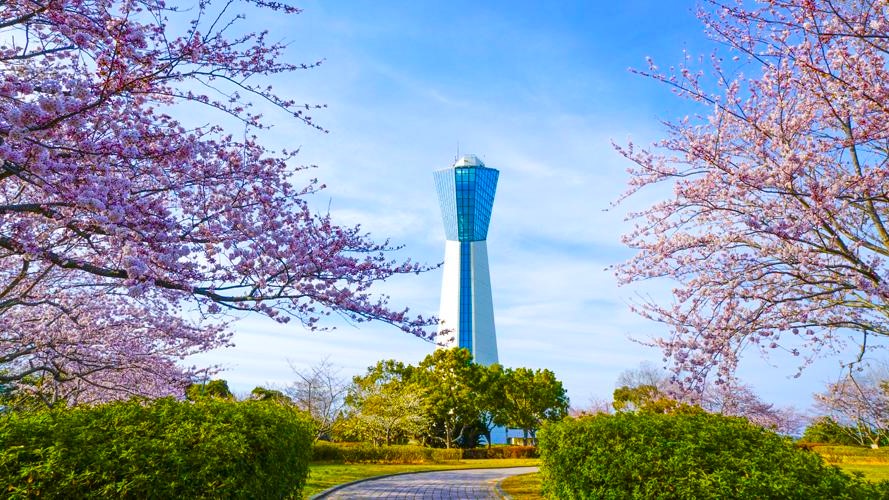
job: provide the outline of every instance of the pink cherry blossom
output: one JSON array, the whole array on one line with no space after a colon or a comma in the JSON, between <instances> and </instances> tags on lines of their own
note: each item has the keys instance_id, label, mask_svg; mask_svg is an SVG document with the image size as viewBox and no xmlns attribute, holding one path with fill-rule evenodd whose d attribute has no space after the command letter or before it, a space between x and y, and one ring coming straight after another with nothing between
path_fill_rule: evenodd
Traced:
<instances>
[{"instance_id":1,"label":"pink cherry blossom","mask_svg":"<svg viewBox=\"0 0 889 500\"><path fill-rule=\"evenodd\" d=\"M709 34L722 45L707 61L688 58L679 69L664 74L653 65L640 73L671 86L677 95L700 104L702 114L667 124L667 138L643 150L630 143L617 149L633 163L627 197L653 185L670 184L673 195L630 217L636 225L623 239L638 254L615 270L622 283L666 277L676 282L672 304L645 301L636 305L638 313L669 325L672 334L656 340L683 383L700 386L713 371L718 379L729 380L743 352L782 350L800 358L803 365L821 353L842 350L850 338L870 349L867 337L889 335L889 219L889 165L886 160L889 149L889 12L882 3L840 2L825 0L776 0L765 2L712 2L700 14Z\"/></svg>"},{"instance_id":2,"label":"pink cherry blossom","mask_svg":"<svg viewBox=\"0 0 889 500\"><path fill-rule=\"evenodd\" d=\"M397 274L421 272L426 267L391 259L392 244L374 242L358 227L342 227L307 204L306 197L322 187L310 179L294 185L302 172L292 164L295 153L269 151L259 139L268 122L251 108L250 99L266 102L319 131L309 112L319 108L277 95L262 79L271 75L301 71L318 65L287 62L283 57L284 44L269 41L269 33L244 31L239 10L264 9L288 16L299 11L286 4L261 0L217 4L204 0L185 9L167 5L161 0L48 0L44 2L17 0L0 4L0 323L0 356L12 376L29 372L92 387L81 398L101 399L99 387L125 393L165 394L178 385L188 370L177 370L169 360L227 342L223 324L211 318L227 311L255 311L285 322L294 318L310 329L323 328L322 318L334 313L351 321L380 320L425 337L427 320L388 307L387 298L373 292L373 284ZM206 126L188 127L173 117L177 110L206 112ZM186 311L207 319L198 326L181 319ZM234 135L218 124L226 120L240 123ZM172 32L176 25L187 26L182 33Z\"/></svg>"}]
</instances>

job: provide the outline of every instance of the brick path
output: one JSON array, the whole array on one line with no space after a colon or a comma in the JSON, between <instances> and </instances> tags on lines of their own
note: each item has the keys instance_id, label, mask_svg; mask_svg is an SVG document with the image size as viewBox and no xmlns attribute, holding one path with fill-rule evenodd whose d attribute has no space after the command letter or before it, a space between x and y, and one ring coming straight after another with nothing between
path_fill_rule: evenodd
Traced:
<instances>
[{"instance_id":1,"label":"brick path","mask_svg":"<svg viewBox=\"0 0 889 500\"><path fill-rule=\"evenodd\" d=\"M364 481L317 496L316 499L410 499L465 500L500 499L504 497L497 492L496 484L509 476L534 472L538 471L538 467L515 467L496 469L473 469L425 472L383 477Z\"/></svg>"}]
</instances>

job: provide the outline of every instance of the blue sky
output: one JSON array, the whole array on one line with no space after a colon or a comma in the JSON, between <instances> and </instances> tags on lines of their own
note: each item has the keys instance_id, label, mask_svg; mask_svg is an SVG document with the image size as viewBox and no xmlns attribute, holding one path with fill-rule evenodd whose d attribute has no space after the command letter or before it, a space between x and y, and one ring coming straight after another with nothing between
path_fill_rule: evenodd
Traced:
<instances>
[{"instance_id":1,"label":"blue sky","mask_svg":"<svg viewBox=\"0 0 889 500\"><path fill-rule=\"evenodd\" d=\"M304 14L293 17L250 17L246 20L290 42L290 58L302 62L326 60L319 68L272 80L278 92L304 102L328 104L314 119L331 132L324 135L269 111L269 119L277 125L265 138L271 147L301 147L300 162L320 167L310 172L329 187L311 200L319 212L329 210L344 224L359 223L377 237L405 245L400 255L433 264L443 259L444 237L431 171L449 166L458 152L476 154L501 173L488 238L500 359L503 365L551 369L564 382L573 404L582 407L592 398L610 398L618 373L647 360L660 365L661 353L632 341L665 332L662 327L634 315L627 306L637 292L663 298L670 283L652 283L620 288L607 268L631 256L618 240L631 226L622 219L628 210L643 207L670 191L646 192L615 209L608 209L625 188L627 162L612 150L611 142L648 144L662 135L661 121L707 110L694 108L674 97L664 86L630 73L628 67L645 67L648 55L664 67L681 61L684 49L697 56L712 49L694 15L695 3L640 0L624 2L459 2L303 1ZM283 384L293 379L286 360L305 368L326 357L349 378L382 358L416 363L435 347L383 324L342 325L332 332L316 333L251 315L234 324L236 347L197 357L196 363L219 363L228 369L222 375L236 391L246 392L256 385ZM794 380L796 359L772 359L767 362L752 354L746 358L740 374L768 401L806 408L813 394L841 373L836 359L823 360ZM437 313L441 272L430 273L395 279L380 288L392 296L392 302L424 315Z\"/></svg>"}]
</instances>

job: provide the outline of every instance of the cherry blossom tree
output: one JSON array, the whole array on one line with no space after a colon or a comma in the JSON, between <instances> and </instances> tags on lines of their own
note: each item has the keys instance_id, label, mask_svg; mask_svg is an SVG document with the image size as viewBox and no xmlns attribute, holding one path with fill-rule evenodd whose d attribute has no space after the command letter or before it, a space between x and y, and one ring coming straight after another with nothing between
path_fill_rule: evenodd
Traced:
<instances>
[{"instance_id":1,"label":"cherry blossom tree","mask_svg":"<svg viewBox=\"0 0 889 500\"><path fill-rule=\"evenodd\" d=\"M646 300L635 305L640 314L669 325L671 335L656 340L683 384L700 387L714 370L717 378L729 379L743 351L781 349L800 357L800 367L822 352L844 349L844 341L855 340L866 353L875 338L889 335L889 295L887 258L889 254L889 163L889 64L889 10L880 2L825 0L776 0L765 2L712 3L700 13L710 35L722 44L708 61L687 58L680 67L661 72L653 62L641 73L667 84L680 96L700 105L708 113L667 124L667 138L644 150L631 144L617 149L634 163L627 197L649 187L670 185L673 194L630 217L637 223L623 241L639 252L616 270L621 283L668 277L674 284L672 305Z\"/></svg>"},{"instance_id":2,"label":"cherry blossom tree","mask_svg":"<svg viewBox=\"0 0 889 500\"><path fill-rule=\"evenodd\" d=\"M255 101L273 107L310 126L318 128L307 113L316 108L278 95L267 85L269 76L311 68L315 65L286 62L283 44L270 42L267 32L250 32L239 25L244 13L263 11L292 16L299 11L284 3L261 0L215 3L203 0L183 10L159 0L16 0L0 3L0 320L0 359L7 377L46 375L57 381L78 380L98 388L117 387L130 394L140 385L150 394L165 394L189 373L175 368L172 359L227 343L226 313L252 310L284 322L294 318L310 329L325 328L321 318L335 313L350 321L380 320L425 337L425 320L388 307L386 297L373 292L372 285L393 275L423 271L423 266L393 260L389 242L375 243L358 227L342 227L311 209L306 199L321 187L292 164L296 151L267 149L258 138L270 124L251 106ZM131 374L109 382L102 377L119 372L98 367L133 367ZM186 125L175 114L199 117L204 125Z\"/></svg>"},{"instance_id":3,"label":"cherry blossom tree","mask_svg":"<svg viewBox=\"0 0 889 500\"><path fill-rule=\"evenodd\" d=\"M327 357L310 367L300 368L288 359L288 363L296 378L283 391L297 407L310 415L315 423L315 439L332 436L342 423L346 404L345 400L349 389L349 383L339 375L340 369L330 362Z\"/></svg>"},{"instance_id":4,"label":"cherry blossom tree","mask_svg":"<svg viewBox=\"0 0 889 500\"><path fill-rule=\"evenodd\" d=\"M889 379L886 367L869 366L865 367L850 368L846 374L836 382L829 384L825 392L815 395L816 404L845 432L858 443L876 448L889 438Z\"/></svg>"},{"instance_id":5,"label":"cherry blossom tree","mask_svg":"<svg viewBox=\"0 0 889 500\"><path fill-rule=\"evenodd\" d=\"M136 395L143 396L181 395L193 379L208 375L208 370L181 366L177 362L190 354L228 345L230 336L221 325L198 327L164 309L167 304L136 301L110 295L97 302L95 297L82 294L72 296L64 293L39 304L20 305L6 308L0 316L0 364L4 368L0 375L0 383L14 383L20 397L46 405L86 403Z\"/></svg>"},{"instance_id":6,"label":"cherry blossom tree","mask_svg":"<svg viewBox=\"0 0 889 500\"><path fill-rule=\"evenodd\" d=\"M569 416L577 418L587 416L592 416L602 414L610 414L614 412L613 406L611 401L606 399L595 397L594 396L589 398L585 406L573 406L569 408L568 413Z\"/></svg>"},{"instance_id":7,"label":"cherry blossom tree","mask_svg":"<svg viewBox=\"0 0 889 500\"><path fill-rule=\"evenodd\" d=\"M805 420L803 416L792 407L783 407L763 401L756 393L752 387L734 378L718 383L710 383L702 388L692 388L676 383L667 370L659 369L649 362L642 362L638 368L625 370L618 376L611 406L617 411L636 411L662 413L668 413L694 411L693 407L697 407L707 412L731 416L744 417L754 424L784 434L793 435L798 434Z\"/></svg>"},{"instance_id":8,"label":"cherry blossom tree","mask_svg":"<svg viewBox=\"0 0 889 500\"><path fill-rule=\"evenodd\" d=\"M752 423L785 435L798 435L804 424L804 417L792 407L782 407L763 401L749 385L734 381L730 383L715 384L709 385L700 398L690 399L708 412L731 416L745 417Z\"/></svg>"}]
</instances>

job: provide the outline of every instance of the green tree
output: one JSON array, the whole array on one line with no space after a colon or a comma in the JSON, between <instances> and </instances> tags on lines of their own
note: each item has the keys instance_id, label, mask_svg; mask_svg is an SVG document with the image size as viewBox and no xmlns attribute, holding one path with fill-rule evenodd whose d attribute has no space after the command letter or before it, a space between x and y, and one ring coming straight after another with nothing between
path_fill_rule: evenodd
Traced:
<instances>
[{"instance_id":1,"label":"green tree","mask_svg":"<svg viewBox=\"0 0 889 500\"><path fill-rule=\"evenodd\" d=\"M568 412L569 401L561 382L557 379L552 371L545 369L534 370L527 368L506 369L504 374L503 387L505 400L504 406L497 419L498 424L522 429L524 438L527 442L529 435L533 438L544 421L558 421L565 417Z\"/></svg>"},{"instance_id":2,"label":"green tree","mask_svg":"<svg viewBox=\"0 0 889 500\"><path fill-rule=\"evenodd\" d=\"M627 386L618 387L613 394L613 406L616 411L623 412L668 413L673 413L683 405L677 401L669 397L654 385L645 384L633 387Z\"/></svg>"},{"instance_id":3,"label":"green tree","mask_svg":"<svg viewBox=\"0 0 889 500\"><path fill-rule=\"evenodd\" d=\"M287 405L292 405L293 403L284 393L278 390L266 388L258 386L251 391L250 400L268 401L272 401Z\"/></svg>"},{"instance_id":4,"label":"green tree","mask_svg":"<svg viewBox=\"0 0 889 500\"><path fill-rule=\"evenodd\" d=\"M841 425L829 416L822 416L812 421L805 430L802 436L802 441L813 443L820 443L840 445L860 445L859 441L853 437L854 430Z\"/></svg>"},{"instance_id":5,"label":"green tree","mask_svg":"<svg viewBox=\"0 0 889 500\"><path fill-rule=\"evenodd\" d=\"M505 392L506 374L502 366L496 363L488 366L479 366L479 377L476 392L479 402L479 421L482 432L486 439L488 448L492 445L491 433L493 429L503 417L506 407L506 396Z\"/></svg>"},{"instance_id":6,"label":"green tree","mask_svg":"<svg viewBox=\"0 0 889 500\"><path fill-rule=\"evenodd\" d=\"M612 407L619 412L673 413L681 404L668 394L670 390L677 388L671 382L665 371L644 360L638 367L624 370L618 377L613 395Z\"/></svg>"},{"instance_id":7,"label":"green tree","mask_svg":"<svg viewBox=\"0 0 889 500\"><path fill-rule=\"evenodd\" d=\"M227 381L220 379L214 379L203 383L194 383L188 386L186 390L186 399L193 401L209 398L228 400L234 400L235 398L228 386Z\"/></svg>"},{"instance_id":8,"label":"green tree","mask_svg":"<svg viewBox=\"0 0 889 500\"><path fill-rule=\"evenodd\" d=\"M482 369L473 362L469 350L462 348L453 349L438 349L428 356L420 363L416 379L423 393L426 412L432 426L432 437L441 441L447 449L461 444L466 445L470 442L471 433L479 428L479 416L484 408L476 390L480 385Z\"/></svg>"},{"instance_id":9,"label":"green tree","mask_svg":"<svg viewBox=\"0 0 889 500\"><path fill-rule=\"evenodd\" d=\"M427 426L427 422L424 412L424 401L421 393L411 379L414 368L394 360L379 361L375 366L369 368L365 375L355 377L346 397L346 402L349 408L347 420L355 433L378 444L391 445L399 439L421 435Z\"/></svg>"},{"instance_id":10,"label":"green tree","mask_svg":"<svg viewBox=\"0 0 889 500\"><path fill-rule=\"evenodd\" d=\"M407 437L419 438L424 443L439 445L447 448L476 446L482 435L491 446L491 432L496 425L507 425L523 429L533 435L544 420L559 420L567 414L568 402L564 389L551 371L526 369L506 370L499 364L484 366L474 363L468 349L436 349L416 367L392 360L382 361L369 368L366 374L355 378L346 398L348 435L371 440L376 444L391 444Z\"/></svg>"}]
</instances>

